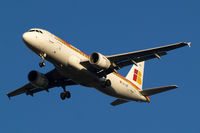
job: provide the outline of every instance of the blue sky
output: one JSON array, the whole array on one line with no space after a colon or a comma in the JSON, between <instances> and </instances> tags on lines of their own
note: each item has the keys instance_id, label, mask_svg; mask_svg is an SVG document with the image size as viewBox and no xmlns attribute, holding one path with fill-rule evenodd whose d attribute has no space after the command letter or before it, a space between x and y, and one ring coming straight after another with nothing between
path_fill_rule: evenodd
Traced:
<instances>
[{"instance_id":1,"label":"blue sky","mask_svg":"<svg viewBox=\"0 0 200 133\"><path fill-rule=\"evenodd\" d=\"M128 0L103 0L99 1L91 0L36 0L32 1L22 0L2 0L0 3L1 29L0 33L1 39L1 50L0 55L1 63L0 106L0 132L5 133L39 133L46 132L50 133L61 132L97 132L95 133L110 132L120 133L129 132L147 132L178 133L199 132L199 121L200 117L199 96L200 91L198 83L199 81L199 70L200 66L199 59L200 40L199 33L200 16L199 1L191 0L170 0L166 1L156 0L147 1L143 0L138 1ZM185 47L171 52L160 60L156 59L146 62L145 66L144 83L144 89L149 88L167 85L179 85L178 89L162 94L151 96L151 104L132 102L117 107L113 107L109 105L114 99L99 92L92 88L87 88L80 86L76 86L68 87L72 95L71 99L64 101L60 100L61 88L53 88L50 93L44 92L38 93L33 97L22 95L15 97L10 100L7 98L6 93L27 83L27 75L29 71L36 70L45 73L54 67L48 62L46 67L41 69L38 65L40 58L30 51L22 42L22 34L29 29L34 27L46 29L88 54L97 51L105 55L109 55L133 51L165 45L184 41L193 43L191 48ZM120 70L120 73L125 76L130 67Z\"/></svg>"}]
</instances>

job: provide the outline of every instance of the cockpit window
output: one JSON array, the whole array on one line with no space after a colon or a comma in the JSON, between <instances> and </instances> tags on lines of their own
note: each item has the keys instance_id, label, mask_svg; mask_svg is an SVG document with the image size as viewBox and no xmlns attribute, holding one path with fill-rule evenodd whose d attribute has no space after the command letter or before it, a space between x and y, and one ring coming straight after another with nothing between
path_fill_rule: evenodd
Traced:
<instances>
[{"instance_id":1,"label":"cockpit window","mask_svg":"<svg viewBox=\"0 0 200 133\"><path fill-rule=\"evenodd\" d=\"M29 32L33 32L44 33L42 31L38 30L29 30Z\"/></svg>"}]
</instances>

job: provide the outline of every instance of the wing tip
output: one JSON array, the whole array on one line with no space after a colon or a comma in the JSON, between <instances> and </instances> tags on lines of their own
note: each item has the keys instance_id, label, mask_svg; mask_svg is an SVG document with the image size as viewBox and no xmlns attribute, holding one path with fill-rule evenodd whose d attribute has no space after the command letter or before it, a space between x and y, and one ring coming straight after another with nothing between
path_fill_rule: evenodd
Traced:
<instances>
[{"instance_id":1,"label":"wing tip","mask_svg":"<svg viewBox=\"0 0 200 133\"><path fill-rule=\"evenodd\" d=\"M191 42L189 42L187 43L188 47L191 47Z\"/></svg>"},{"instance_id":2,"label":"wing tip","mask_svg":"<svg viewBox=\"0 0 200 133\"><path fill-rule=\"evenodd\" d=\"M8 94L10 93L6 94L10 101L11 97L11 96Z\"/></svg>"},{"instance_id":3,"label":"wing tip","mask_svg":"<svg viewBox=\"0 0 200 133\"><path fill-rule=\"evenodd\" d=\"M115 106L117 106L115 104L111 103L109 104L114 107Z\"/></svg>"},{"instance_id":4,"label":"wing tip","mask_svg":"<svg viewBox=\"0 0 200 133\"><path fill-rule=\"evenodd\" d=\"M186 46L191 47L191 42L182 42L179 44L188 45Z\"/></svg>"},{"instance_id":5,"label":"wing tip","mask_svg":"<svg viewBox=\"0 0 200 133\"><path fill-rule=\"evenodd\" d=\"M177 88L180 86L176 85L174 86Z\"/></svg>"},{"instance_id":6,"label":"wing tip","mask_svg":"<svg viewBox=\"0 0 200 133\"><path fill-rule=\"evenodd\" d=\"M179 86L177 85L172 85L170 86L175 88L173 89L179 88Z\"/></svg>"}]
</instances>

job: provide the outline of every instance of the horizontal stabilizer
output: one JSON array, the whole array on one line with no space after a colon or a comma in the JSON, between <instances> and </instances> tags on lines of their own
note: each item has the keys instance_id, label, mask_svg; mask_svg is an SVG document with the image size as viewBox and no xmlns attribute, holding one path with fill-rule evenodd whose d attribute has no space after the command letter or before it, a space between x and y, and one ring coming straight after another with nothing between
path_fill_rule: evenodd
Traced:
<instances>
[{"instance_id":1,"label":"horizontal stabilizer","mask_svg":"<svg viewBox=\"0 0 200 133\"><path fill-rule=\"evenodd\" d=\"M149 96L159 93L167 91L173 89L178 88L178 86L174 85L170 85L172 86L167 86L155 88L147 89L140 91L141 94L145 96Z\"/></svg>"},{"instance_id":2,"label":"horizontal stabilizer","mask_svg":"<svg viewBox=\"0 0 200 133\"><path fill-rule=\"evenodd\" d=\"M110 104L113 106L116 106L127 102L130 102L122 99L118 99L114 101Z\"/></svg>"}]
</instances>

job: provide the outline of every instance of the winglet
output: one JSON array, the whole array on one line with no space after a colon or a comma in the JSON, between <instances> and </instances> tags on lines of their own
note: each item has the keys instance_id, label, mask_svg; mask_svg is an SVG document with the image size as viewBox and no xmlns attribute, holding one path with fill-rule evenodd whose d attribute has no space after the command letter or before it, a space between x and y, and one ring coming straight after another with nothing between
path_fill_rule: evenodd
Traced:
<instances>
[{"instance_id":1,"label":"winglet","mask_svg":"<svg viewBox=\"0 0 200 133\"><path fill-rule=\"evenodd\" d=\"M188 47L191 47L191 42L189 42L187 43Z\"/></svg>"},{"instance_id":2,"label":"winglet","mask_svg":"<svg viewBox=\"0 0 200 133\"><path fill-rule=\"evenodd\" d=\"M11 99L11 97L8 93L7 95L9 99L10 101Z\"/></svg>"}]
</instances>

